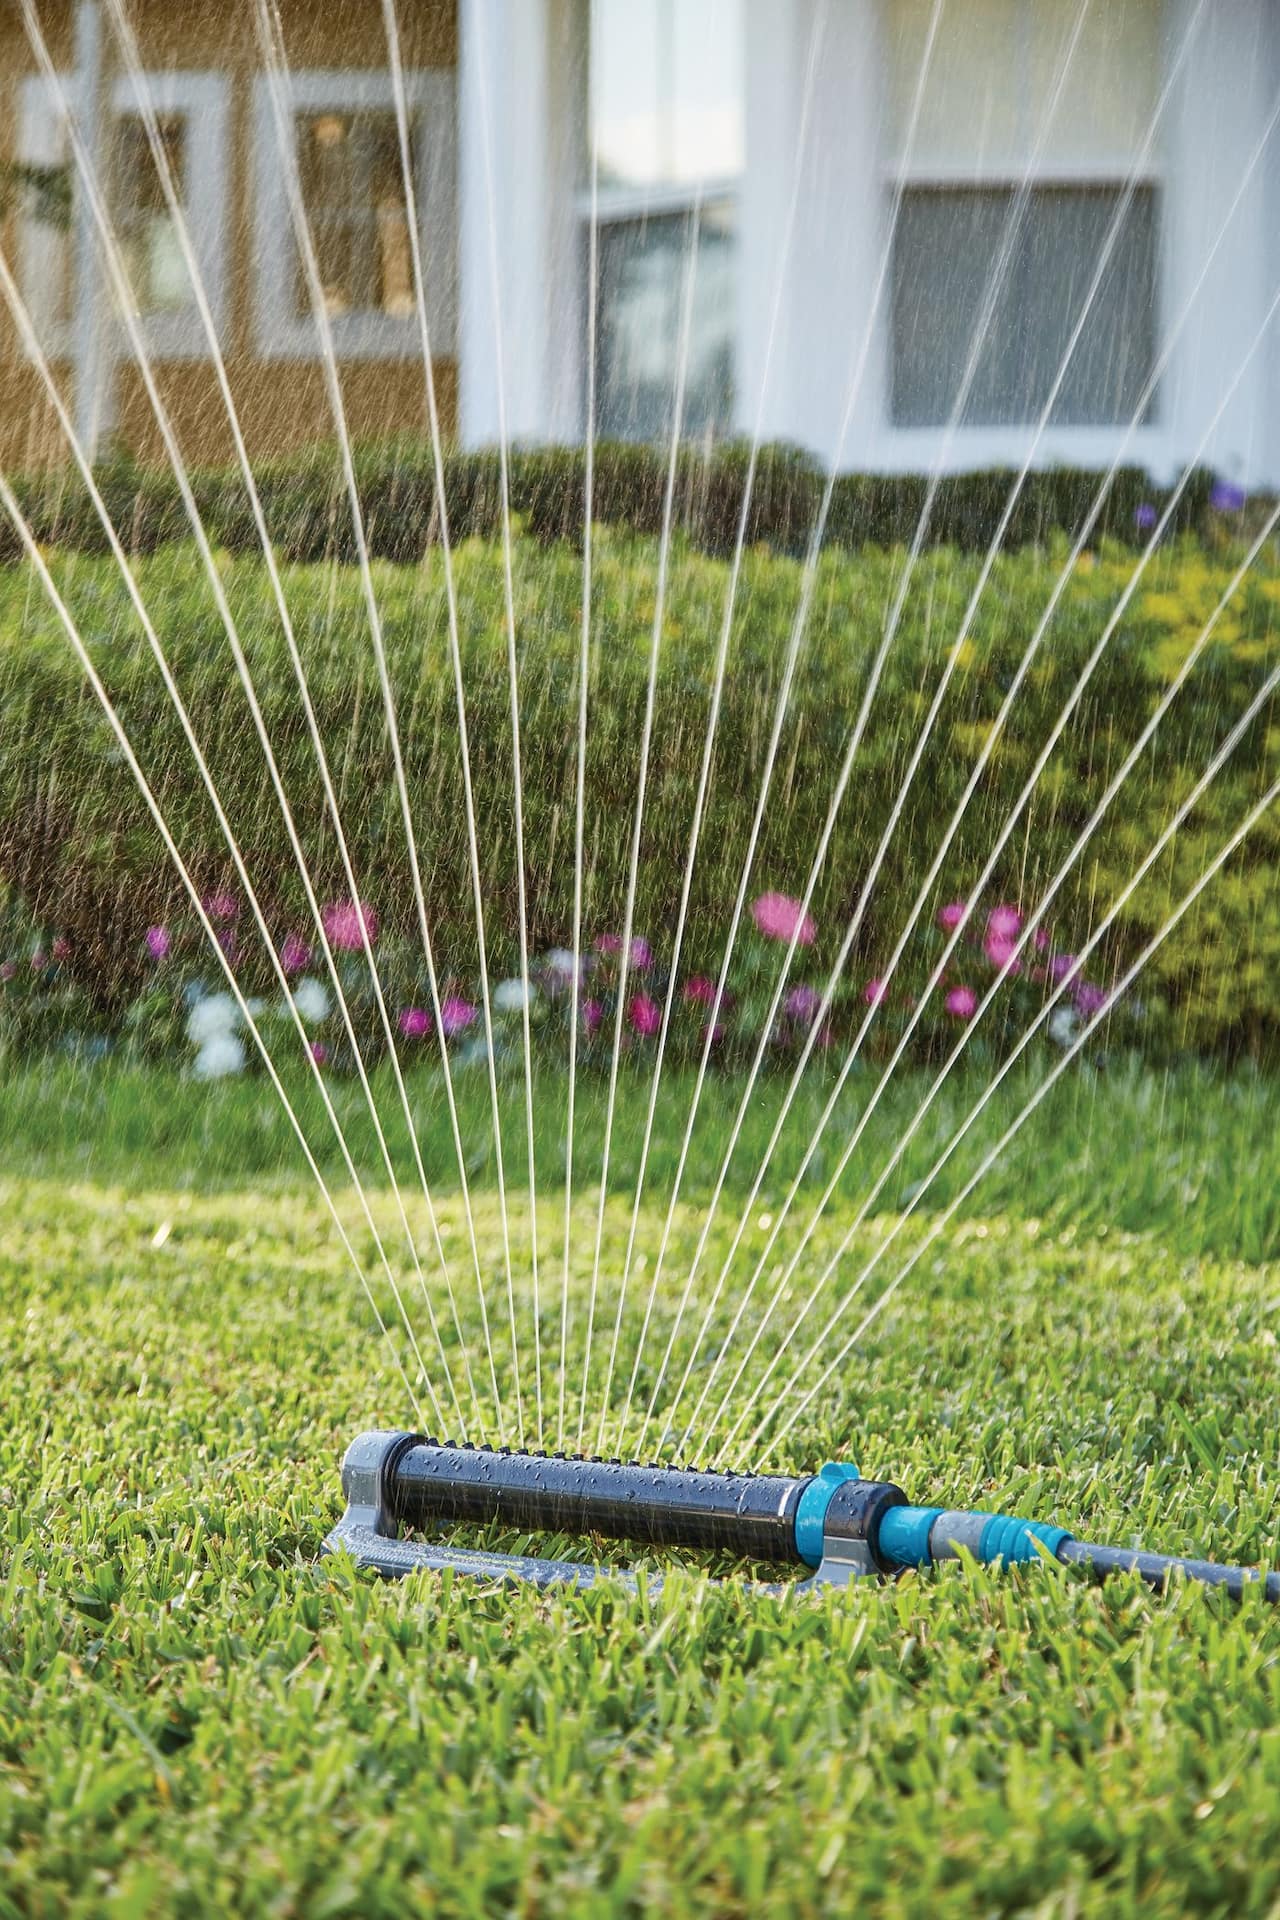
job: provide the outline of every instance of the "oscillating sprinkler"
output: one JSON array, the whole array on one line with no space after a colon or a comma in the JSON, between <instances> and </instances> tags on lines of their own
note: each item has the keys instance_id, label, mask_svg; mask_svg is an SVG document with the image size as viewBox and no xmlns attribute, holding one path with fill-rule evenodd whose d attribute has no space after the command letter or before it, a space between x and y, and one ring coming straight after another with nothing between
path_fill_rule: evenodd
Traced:
<instances>
[{"instance_id":1,"label":"oscillating sprinkler","mask_svg":"<svg viewBox=\"0 0 1280 1920\"><path fill-rule=\"evenodd\" d=\"M1234 1597L1256 1583L1268 1601L1280 1601L1280 1573L1082 1542L1063 1527L1011 1515L911 1505L897 1484L863 1478L853 1465L831 1463L811 1475L781 1476L711 1471L438 1442L411 1432L372 1431L359 1436L348 1449L341 1472L348 1510L325 1544L330 1551L345 1550L358 1563L391 1578L426 1568L495 1580L523 1580L541 1587L636 1581L624 1570L534 1556L470 1550L439 1542L401 1537L401 1528L425 1529L496 1522L523 1533L590 1534L652 1546L723 1550L752 1561L809 1567L803 1587L838 1585L969 1555L982 1564L1007 1566L1044 1558L1087 1568L1097 1577L1129 1572L1160 1589L1176 1576L1227 1589Z\"/></svg>"}]
</instances>

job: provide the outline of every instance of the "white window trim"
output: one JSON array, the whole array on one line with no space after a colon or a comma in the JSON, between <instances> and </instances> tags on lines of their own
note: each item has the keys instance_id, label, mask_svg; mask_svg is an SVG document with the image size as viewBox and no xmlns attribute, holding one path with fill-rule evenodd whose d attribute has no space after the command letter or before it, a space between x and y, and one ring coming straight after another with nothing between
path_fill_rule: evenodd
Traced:
<instances>
[{"instance_id":1,"label":"white window trim","mask_svg":"<svg viewBox=\"0 0 1280 1920\"><path fill-rule=\"evenodd\" d=\"M596 198L595 213L599 225L674 214L691 213L696 205L707 206L739 201L743 176L734 174L692 182L610 187L599 191ZM590 188L580 189L576 197L576 210L580 218L589 224L593 209Z\"/></svg>"},{"instance_id":2,"label":"white window trim","mask_svg":"<svg viewBox=\"0 0 1280 1920\"><path fill-rule=\"evenodd\" d=\"M410 70L404 77L409 113L417 123L415 183L425 284L424 293L432 356L454 355L457 323L456 107L453 69ZM256 350L265 358L317 360L323 351L314 314L295 310L295 253L287 174L280 150L269 76L260 73L254 80L254 321ZM291 111L392 109L395 102L390 73L370 70L303 69L287 76ZM363 312L331 316L330 323L336 357L349 360L391 360L417 356L421 347L417 313L401 316Z\"/></svg>"},{"instance_id":3,"label":"white window trim","mask_svg":"<svg viewBox=\"0 0 1280 1920\"><path fill-rule=\"evenodd\" d=\"M228 159L229 79L218 72L171 70L143 75L137 88L131 76L120 75L112 85L111 113L137 112L141 101L148 99L157 115L182 114L186 121L185 212L201 278L217 331L222 334L227 303ZM20 224L19 247L22 289L44 349L50 357L63 357L71 352L71 325L52 319L54 249L66 243L37 221L25 216ZM74 164L59 114L59 90L43 76L31 76L21 84L19 154L31 164ZM138 316L147 355L160 360L197 360L209 357L208 340L194 304L186 311ZM76 113L79 88L75 75L63 76L60 88L72 113ZM118 329L118 354L132 358L126 334Z\"/></svg>"}]
</instances>

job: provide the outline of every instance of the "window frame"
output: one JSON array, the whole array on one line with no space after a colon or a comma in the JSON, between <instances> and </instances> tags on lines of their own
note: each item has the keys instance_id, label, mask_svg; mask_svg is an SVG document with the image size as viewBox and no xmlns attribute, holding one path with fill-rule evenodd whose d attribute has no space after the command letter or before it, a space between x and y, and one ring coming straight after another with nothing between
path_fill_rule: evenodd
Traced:
<instances>
[{"instance_id":1,"label":"window frame","mask_svg":"<svg viewBox=\"0 0 1280 1920\"><path fill-rule=\"evenodd\" d=\"M187 144L184 210L207 301L219 336L223 333L228 305L229 148L230 76L217 71L173 69L142 74L140 86L126 73L114 77L108 104L112 121L139 112L144 101L161 117L181 117L185 122ZM56 248L69 243L27 214L21 217L19 236L20 285L46 355L62 359L72 352L72 322L53 317ZM29 76L22 81L18 117L19 157L35 164L76 166L59 113L58 89L42 75ZM211 357L207 337L194 301L183 310L136 315L148 356L164 361L202 360ZM75 75L61 75L61 89L73 114L78 110L79 85ZM113 328L119 358L134 358L128 334L116 318Z\"/></svg>"},{"instance_id":2,"label":"window frame","mask_svg":"<svg viewBox=\"0 0 1280 1920\"><path fill-rule=\"evenodd\" d=\"M453 69L431 68L406 71L404 81L415 144L414 184L425 278L424 297L433 359L455 356L457 322L456 93ZM255 348L262 358L313 361L323 356L315 314L295 310L296 253L286 171L280 156L270 77L259 73L253 80L253 313ZM290 113L392 111L395 103L390 72L371 69L298 69L288 76ZM334 348L338 360L398 360L419 355L420 335L417 311L401 316L366 310L329 316Z\"/></svg>"},{"instance_id":3,"label":"window frame","mask_svg":"<svg viewBox=\"0 0 1280 1920\"><path fill-rule=\"evenodd\" d=\"M881 235L888 240L898 198L910 192L963 188L1015 194L1021 189L1113 189L1118 195L1130 188L1151 193L1154 209L1156 262L1153 334L1156 360L1163 352L1169 297L1168 167L1160 142L1168 137L1167 121L1140 166L1135 155L1104 151L1067 166L1048 159L1020 172L1005 159L920 160L902 152L887 117L882 124L878 190ZM1018 464L1026 457L1028 433L1038 422L900 424L893 417L895 353L892 301L882 311L877 330L883 341L879 405L878 462L888 470L911 471L929 463L941 440L948 442L947 466L957 468ZM1040 432L1035 461L1089 466L1109 464L1118 438L1127 436L1127 455L1137 464L1159 465L1164 461L1167 438L1166 365L1142 421L1080 424L1047 423ZM1016 61L1021 69L1029 58L1029 4L1021 0ZM880 69L888 75L890 54L886 4L880 8Z\"/></svg>"}]
</instances>

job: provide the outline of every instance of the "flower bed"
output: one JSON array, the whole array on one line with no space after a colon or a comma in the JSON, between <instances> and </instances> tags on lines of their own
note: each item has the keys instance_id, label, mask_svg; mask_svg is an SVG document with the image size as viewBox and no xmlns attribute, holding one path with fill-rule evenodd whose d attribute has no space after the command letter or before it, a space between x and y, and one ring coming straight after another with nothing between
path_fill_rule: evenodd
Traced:
<instances>
[{"instance_id":1,"label":"flower bed","mask_svg":"<svg viewBox=\"0 0 1280 1920\"><path fill-rule=\"evenodd\" d=\"M434 989L422 953L401 936L382 937L378 912L369 904L338 899L325 905L313 933L294 927L276 936L271 959L234 893L206 895L201 913L148 927L140 938L150 971L114 1028L106 1030L69 970L73 947L66 936L39 939L0 962L0 1040L15 1050L125 1051L186 1066L199 1081L230 1077L261 1065L253 1025L274 1059L288 1059L303 1044L318 1067L345 1073L374 1065L393 1046L402 1064L446 1054L461 1069L483 1064L492 1050L500 1066L523 1065L525 1013L532 1047L541 1058L566 1060L571 1040L584 1067L607 1064L614 1053L741 1067L756 1060L774 1067L844 1055L851 1045L877 1059L906 1037L917 1056L940 1057L978 1017L988 1046L1004 1051L1055 1001L1041 1030L1052 1044L1070 1046L1083 1024L1108 1011L1107 1026L1127 1044L1141 1036L1144 1006L1132 998L1111 1005L1109 991L1044 927L1030 927L1019 907L1001 902L982 916L960 901L948 903L920 930L891 975L818 983L811 966L817 923L795 898L774 890L757 897L721 975L677 973L644 935L599 934L578 955L563 946L532 956L528 972L490 982L488 1023L482 982L437 974ZM210 945L212 934L240 990L233 992Z\"/></svg>"}]
</instances>

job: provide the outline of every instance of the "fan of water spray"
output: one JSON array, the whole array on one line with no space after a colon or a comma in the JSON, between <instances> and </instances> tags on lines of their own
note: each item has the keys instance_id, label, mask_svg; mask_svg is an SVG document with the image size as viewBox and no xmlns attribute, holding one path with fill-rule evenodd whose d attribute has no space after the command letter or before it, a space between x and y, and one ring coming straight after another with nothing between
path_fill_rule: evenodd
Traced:
<instances>
[{"instance_id":1,"label":"fan of water spray","mask_svg":"<svg viewBox=\"0 0 1280 1920\"><path fill-rule=\"evenodd\" d=\"M601 574L613 580L614 541L598 541L603 199L610 185L593 127L583 170L583 313L568 298L553 319L581 352L584 458L571 679L546 641L522 567L507 362L524 350L500 246L501 176L483 4L470 10L495 400L498 593L477 615L455 533L417 127L397 0L382 0L390 137L381 153L381 272L402 271L434 485L419 670L391 630L334 290L331 210L318 203L298 159L297 76L278 0L251 0L264 123L287 212L299 314L312 333L389 770L389 805L367 819L316 692L260 462L253 396L236 379L128 0L103 0L113 63L126 87L176 254L283 649L308 789L272 720L279 687L245 633L135 288L136 259L84 89L69 88L37 0L19 0L35 68L66 123L77 258L92 262L171 474L189 543L187 564L225 644L225 681L244 702L274 817L248 845L241 797L222 786L146 577L60 385L56 355L0 251L0 289L65 460L79 475L287 1019L267 1016L168 817L147 728L134 725L76 588L42 545L15 477L0 472L0 492L36 588L46 597L134 783L366 1296L404 1403L375 1405L347 1465L348 1517L333 1539L385 1571L454 1564L475 1572L590 1578L560 1562L501 1561L392 1537L402 1522L568 1527L797 1561L837 1580L962 1553L991 1561L1049 1556L1162 1581L1175 1563L1083 1546L1060 1528L1001 1516L908 1505L892 1484L847 1469L768 1477L848 1416L840 1390L865 1336L1056 1085L1096 1045L1166 943L1250 835L1272 819L1280 783L1251 790L1094 999L1081 992L1130 903L1257 737L1280 682L1269 670L1240 710L1213 713L1174 809L1121 871L1106 874L1085 935L1064 955L1052 945L1050 907L1076 891L1257 571L1272 559L1280 506L1259 520L1223 591L1182 636L1180 655L1148 710L1128 731L1111 727L1064 858L1017 911L987 896L1020 860L1065 739L1093 698L1256 357L1272 341L1280 285L1137 545L1109 561L1098 634L1043 728L1022 737L1023 779L974 857L973 817L994 764L1021 723L1123 475L1258 177L1272 164L1279 97L1234 184L1222 217L1184 279L1070 535L1045 551L1034 612L1017 626L995 713L979 728L955 804L931 828L899 920L883 902L908 829L917 845L929 773L958 737L976 635L997 631L1012 533L1120 274L1136 208L1209 13L1207 0L1187 8L1009 467L988 541L953 607L928 550L947 476L990 377L991 345L1028 262L1028 228L1101 0L1067 10L1040 113L1009 182L909 540L880 558L874 637L847 713L813 711L834 593L828 563L841 474L869 463L861 435L951 0L918 6L916 55L865 306L834 328L848 341L840 388L824 397L835 428L813 510L796 540L791 600L771 610L770 658L746 657L751 550L770 423L787 366L786 300L814 178L827 161L813 126L837 27L826 0L811 9L726 562L689 586L681 500L698 485L690 451L707 215L720 189L697 155L683 201L660 495L645 598L622 617L601 605ZM274 922L283 865L304 904L358 1098L338 1089L309 1027ZM879 1166L866 1165L870 1122L946 1004L957 1031ZM887 701L898 703L890 783L854 883L834 896L832 862L885 758L870 755ZM951 1191L943 1175L1039 1036L1053 1031L1061 1049ZM965 1111L890 1223L873 1235L877 1206L966 1067ZM772 871L806 730L825 729L813 841ZM426 1006L403 1008L373 931L374 898L408 899L408 942ZM895 1028L903 974L964 844L967 892ZM570 875L563 950L537 953L548 887L530 865L531 820ZM727 1101L714 1094L725 1018L756 929L749 974L755 1023ZM751 783L717 811L717 786L732 785L744 742L722 731L737 673L768 690L752 716ZM429 1034L451 1163L428 1167L415 1046ZM464 1000L440 928L459 920L439 873L462 873L476 1003ZM661 840L679 847L660 973L645 865ZM630 649L637 660L634 737L619 737L604 670ZM794 979L826 900L843 921L820 987ZM988 1048L1011 982L1039 974L1044 989L1006 1045ZM501 753L491 677L478 685L470 622L500 636ZM452 716L417 737L421 673L446 675ZM448 760L458 805L428 817L422 801L424 760ZM923 684L905 689L903 649L923 628L945 651ZM528 746L550 706L568 743L563 777ZM956 983L975 930L986 924L990 982L982 994ZM727 879L727 925L697 924L707 863ZM847 1041L834 1041L873 934L879 961ZM537 1027L556 995L565 1015L555 1088ZM508 797L509 872L485 842L495 794ZM664 725L687 735L691 775L673 794ZM696 10L704 66L727 25L714 0ZM694 1046L677 1070L682 1005L699 1008ZM460 1087L464 1025L482 1101ZM1248 1576L1180 1561L1196 1577L1241 1586ZM706 627L696 671L682 622ZM543 1110L564 1112L550 1152Z\"/></svg>"}]
</instances>

